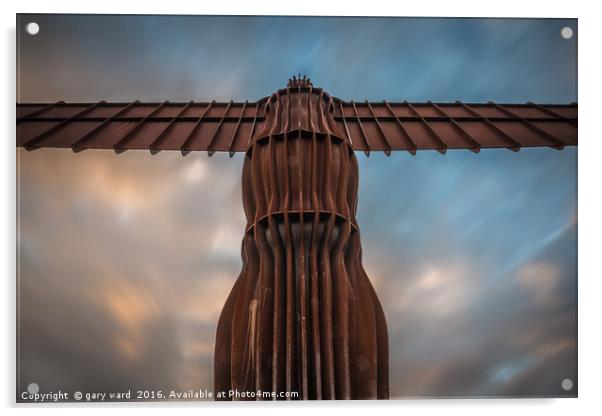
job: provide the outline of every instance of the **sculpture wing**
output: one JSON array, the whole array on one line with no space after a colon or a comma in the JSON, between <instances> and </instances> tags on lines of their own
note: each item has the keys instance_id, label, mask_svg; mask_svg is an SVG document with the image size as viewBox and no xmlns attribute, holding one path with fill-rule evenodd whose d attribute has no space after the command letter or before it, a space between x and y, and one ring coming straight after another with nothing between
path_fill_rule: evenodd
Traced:
<instances>
[{"instance_id":1,"label":"sculpture wing","mask_svg":"<svg viewBox=\"0 0 602 416\"><path fill-rule=\"evenodd\" d=\"M378 103L365 102L361 103L339 101L335 106L335 119L352 143L355 150L364 152L402 150L414 153L418 150L436 150L444 154L449 149L467 149L477 152L482 148L506 148L517 152L522 147L537 147L546 146L562 150L566 145L577 145L577 104L565 105L511 104L481 103L477 104L453 103L390 103L385 101Z\"/></svg>"},{"instance_id":2,"label":"sculpture wing","mask_svg":"<svg viewBox=\"0 0 602 416\"><path fill-rule=\"evenodd\" d=\"M268 97L252 102L230 102L142 103L137 101L129 103L63 103L44 104L38 103L17 104L17 146L31 150L42 147L70 148L77 152L88 149L112 149L118 152L137 149L145 149L155 153L162 150L179 150L184 154L193 151L207 151L210 155L217 151L233 153L246 151L255 132L259 131L265 122ZM577 105L501 104L434 103L347 102L334 97L330 102L334 120L355 150L368 154L372 151L383 151L388 154L395 149L414 153L418 150L436 150L444 153L449 149L467 149L477 152L482 148L506 148L516 151L523 147L547 146L558 149L577 144Z\"/></svg>"},{"instance_id":3,"label":"sculpture wing","mask_svg":"<svg viewBox=\"0 0 602 416\"><path fill-rule=\"evenodd\" d=\"M262 100L255 102L222 102L196 103L192 101L185 103L171 103L167 101L159 103L109 103L105 102L89 103L17 104L17 145L30 150L42 147L71 148L76 152L88 149L112 149L119 153L126 150L145 149L155 153L162 150L180 150L185 154L191 151L229 151L232 156L236 152L245 151L257 125L263 121L263 108Z\"/></svg>"}]
</instances>

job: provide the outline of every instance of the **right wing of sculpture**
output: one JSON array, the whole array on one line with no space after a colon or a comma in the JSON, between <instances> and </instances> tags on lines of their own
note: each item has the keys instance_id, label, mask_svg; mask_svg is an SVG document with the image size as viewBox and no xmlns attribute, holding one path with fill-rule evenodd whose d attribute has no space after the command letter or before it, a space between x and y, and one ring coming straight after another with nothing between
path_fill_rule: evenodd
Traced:
<instances>
[{"instance_id":1,"label":"right wing of sculpture","mask_svg":"<svg viewBox=\"0 0 602 416\"><path fill-rule=\"evenodd\" d=\"M403 150L414 153L418 150L436 150L444 154L448 149L466 149L476 152L483 148L505 148L516 151L523 147L551 147L560 150L569 145L577 145L577 105L539 105L534 103L520 104L473 103L469 104L460 102L450 103L390 103L385 101L378 103L340 102L334 118L353 144L354 149L366 152L375 151L383 151L389 153L393 150Z\"/></svg>"}]
</instances>

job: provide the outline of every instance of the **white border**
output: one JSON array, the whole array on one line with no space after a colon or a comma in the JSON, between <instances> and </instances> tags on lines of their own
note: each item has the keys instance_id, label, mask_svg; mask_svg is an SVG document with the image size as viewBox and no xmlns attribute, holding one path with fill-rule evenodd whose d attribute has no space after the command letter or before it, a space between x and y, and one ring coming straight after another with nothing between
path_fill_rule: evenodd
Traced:
<instances>
[{"instance_id":1,"label":"white border","mask_svg":"<svg viewBox=\"0 0 602 416\"><path fill-rule=\"evenodd\" d=\"M554 415L591 414L599 405L601 339L599 318L602 293L599 253L600 216L602 212L600 193L602 174L599 169L602 154L600 125L602 94L600 87L601 61L600 57L601 17L593 2L542 1L508 0L494 3L470 0L393 2L374 0L358 4L342 1L307 0L258 2L246 1L194 2L181 0L132 2L127 3L122 0L72 1L22 1L12 3L2 2L3 50L2 80L6 93L0 105L4 129L0 171L3 201L0 207L3 234L0 263L4 266L2 311L4 323L0 343L3 373L0 379L0 391L3 407L21 408L27 412L35 410L27 405L15 405L15 210L16 203L14 138L15 92L15 13L206 14L300 15L429 16L516 17L552 17L579 18L579 237L579 399L429 400L395 400L383 403L374 402L275 404L250 404L238 405L215 403L135 403L86 406L87 411L146 414L164 414L168 408L178 407L178 412L195 413L218 409L231 413L243 412L248 413L284 412L297 414L320 411L340 411L363 414L375 407L378 412L390 413L409 412L423 414L495 414L521 413ZM81 404L37 406L51 413L81 412Z\"/></svg>"}]
</instances>

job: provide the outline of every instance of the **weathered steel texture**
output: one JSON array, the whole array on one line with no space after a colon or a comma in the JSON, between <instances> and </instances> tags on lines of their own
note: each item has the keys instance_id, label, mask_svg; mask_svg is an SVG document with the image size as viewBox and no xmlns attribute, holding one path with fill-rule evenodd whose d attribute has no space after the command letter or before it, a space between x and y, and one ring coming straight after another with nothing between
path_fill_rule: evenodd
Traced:
<instances>
[{"instance_id":1,"label":"weathered steel texture","mask_svg":"<svg viewBox=\"0 0 602 416\"><path fill-rule=\"evenodd\" d=\"M384 313L361 263L360 235L355 215L357 202L358 168L353 148L341 136L332 117L322 101L322 92L305 94L291 87L288 91L276 93L267 109L266 122L246 153L243 168L243 202L248 223L243 243L243 269L223 309L218 325L215 352L215 390L247 392L296 392L304 399L364 399L388 398L388 356L387 333ZM317 98L308 102L302 100L313 95Z\"/></svg>"},{"instance_id":2,"label":"weathered steel texture","mask_svg":"<svg viewBox=\"0 0 602 416\"><path fill-rule=\"evenodd\" d=\"M451 149L466 149L476 152L483 148L507 148L511 150L518 150L522 147L538 147L545 146L560 149L567 145L577 145L577 105L502 104L489 103L485 104L447 103L393 103L385 101L378 103L352 103L340 102L336 107L334 118L343 128L347 136L353 143L354 149L366 152L377 151L405 150L414 153L418 150L436 150L443 153Z\"/></svg>"},{"instance_id":3,"label":"weathered steel texture","mask_svg":"<svg viewBox=\"0 0 602 416\"><path fill-rule=\"evenodd\" d=\"M153 154L163 150L180 150L184 155L191 151L228 152L232 156L237 152L245 152L256 137L279 133L296 129L334 135L352 143L353 149L369 155L372 151L407 151L413 154L418 150L436 150L443 153L450 149L466 149L476 152L483 148L505 148L516 151L523 147L537 147L546 146L558 149L577 144L577 105L502 104L488 103L408 103L343 101L308 83L296 82L268 97L252 102L168 103L85 103L17 104L17 145L31 150L42 147L71 148L75 151L90 149L112 149L118 153L128 150L150 150ZM288 116L288 126L282 123Z\"/></svg>"}]
</instances>

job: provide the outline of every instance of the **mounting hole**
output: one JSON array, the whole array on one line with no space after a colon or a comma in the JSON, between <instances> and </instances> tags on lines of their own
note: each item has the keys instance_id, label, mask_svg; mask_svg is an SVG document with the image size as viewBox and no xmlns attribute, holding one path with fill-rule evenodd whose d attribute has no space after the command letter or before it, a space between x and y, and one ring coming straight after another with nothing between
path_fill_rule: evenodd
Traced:
<instances>
[{"instance_id":1,"label":"mounting hole","mask_svg":"<svg viewBox=\"0 0 602 416\"><path fill-rule=\"evenodd\" d=\"M573 387L573 382L570 378L566 378L562 380L561 385L562 389L565 391L570 391Z\"/></svg>"},{"instance_id":2,"label":"mounting hole","mask_svg":"<svg viewBox=\"0 0 602 416\"><path fill-rule=\"evenodd\" d=\"M39 386L38 384L34 382L35 383L30 383L27 387L27 392L31 394L37 394L39 391Z\"/></svg>"},{"instance_id":3,"label":"mounting hole","mask_svg":"<svg viewBox=\"0 0 602 416\"><path fill-rule=\"evenodd\" d=\"M38 24L34 22L31 22L26 25L25 29L28 34L34 36L38 34L40 29L39 25Z\"/></svg>"},{"instance_id":4,"label":"mounting hole","mask_svg":"<svg viewBox=\"0 0 602 416\"><path fill-rule=\"evenodd\" d=\"M563 27L561 30L561 36L565 39L569 39L573 37L573 32L572 28L567 26L568 27Z\"/></svg>"}]
</instances>

